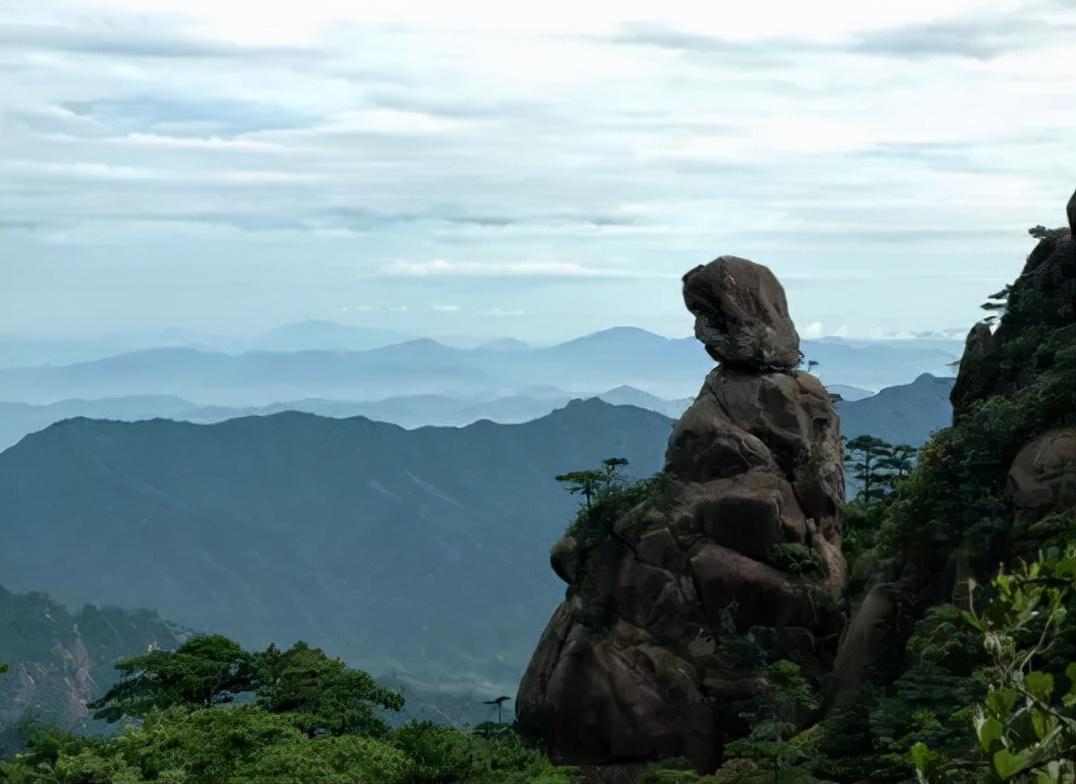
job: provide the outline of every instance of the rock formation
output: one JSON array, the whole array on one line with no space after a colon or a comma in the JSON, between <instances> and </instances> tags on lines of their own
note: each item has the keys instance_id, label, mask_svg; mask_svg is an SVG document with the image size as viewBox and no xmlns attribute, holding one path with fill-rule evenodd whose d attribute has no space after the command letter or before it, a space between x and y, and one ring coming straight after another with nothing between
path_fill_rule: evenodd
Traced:
<instances>
[{"instance_id":1,"label":"rock formation","mask_svg":"<svg viewBox=\"0 0 1076 784\"><path fill-rule=\"evenodd\" d=\"M559 540L550 554L554 569L568 584L567 596L548 624L521 684L516 711L523 727L544 737L553 756L572 763L611 762L686 756L701 770L717 764L723 742L743 731L735 703L758 693L757 660L743 653L745 638L763 642L775 656L796 659L805 669L817 671L824 655L818 640L836 633L840 625L833 601L845 579L840 547L843 478L838 419L823 385L811 375L794 370L800 360L798 336L789 316L783 288L767 268L739 258L722 257L684 276L684 303L696 317L695 334L719 365L707 377L695 401L676 424L669 442L663 481L652 482L650 493L604 528Z\"/></svg>"},{"instance_id":2,"label":"rock formation","mask_svg":"<svg viewBox=\"0 0 1076 784\"><path fill-rule=\"evenodd\" d=\"M864 670L880 652L901 648L925 607L945 601L965 603L967 577L981 583L989 579L1000 562L1033 558L1056 537L1071 538L1076 502L1076 241L1076 194L1067 206L1070 228L1032 230L1039 240L1015 282L1001 295L1006 304L996 328L983 321L970 330L951 397L955 417L950 438L935 438L935 469L931 482L965 482L976 489L977 499L995 518L992 536L973 526L936 534L932 554L942 566L926 569L915 558L895 558L896 570L878 574L856 606L841 643L831 679L831 701L848 697L863 679ZM916 524L918 514L936 520L939 527L954 524L911 503L897 526ZM938 465L952 466L953 474L940 479Z\"/></svg>"}]
</instances>

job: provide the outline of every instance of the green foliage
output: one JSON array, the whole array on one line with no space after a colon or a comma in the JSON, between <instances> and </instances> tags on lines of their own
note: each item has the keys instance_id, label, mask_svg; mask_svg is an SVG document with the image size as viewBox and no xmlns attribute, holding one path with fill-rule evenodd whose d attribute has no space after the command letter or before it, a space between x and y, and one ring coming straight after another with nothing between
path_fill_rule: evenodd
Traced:
<instances>
[{"instance_id":1,"label":"green foliage","mask_svg":"<svg viewBox=\"0 0 1076 784\"><path fill-rule=\"evenodd\" d=\"M320 650L299 642L287 651L281 651L274 646L254 657L257 674L255 682L258 704L269 712L293 714L307 734L383 734L388 728L375 714L375 709L398 711L403 707L404 699L397 693L383 688L366 672L349 668L340 659L330 659Z\"/></svg>"},{"instance_id":2,"label":"green foliage","mask_svg":"<svg viewBox=\"0 0 1076 784\"><path fill-rule=\"evenodd\" d=\"M628 511L646 502L652 502L660 505L669 491L671 482L665 474L658 474L647 479L630 482L623 478L619 470L627 462L619 459L604 460L604 468L593 472L603 477L587 501L580 508L575 518L569 526L566 533L576 539L584 550L613 533L615 522ZM573 472L573 474L557 476L558 480L564 481L562 477L589 472Z\"/></svg>"},{"instance_id":3,"label":"green foliage","mask_svg":"<svg viewBox=\"0 0 1076 784\"><path fill-rule=\"evenodd\" d=\"M251 690L255 670L251 656L236 643L220 635L193 637L173 652L158 650L119 661L115 666L124 678L100 699L88 705L98 718L114 722L125 716L144 717L151 709L177 706L208 707L217 703L230 701L239 693Z\"/></svg>"},{"instance_id":4,"label":"green foliage","mask_svg":"<svg viewBox=\"0 0 1076 784\"><path fill-rule=\"evenodd\" d=\"M450 784L454 782L522 783L551 784L567 784L575 779L571 768L555 768L543 754L529 745L511 730L486 734L468 733L430 722L414 722L395 730L391 738L394 745L404 751L413 762L409 780L413 784Z\"/></svg>"},{"instance_id":5,"label":"green foliage","mask_svg":"<svg viewBox=\"0 0 1076 784\"><path fill-rule=\"evenodd\" d=\"M845 462L853 478L859 483L860 489L855 498L866 506L879 502L895 487L896 483L908 476L913 467L916 450L908 445L892 445L881 439L868 435L861 435L844 443Z\"/></svg>"},{"instance_id":6,"label":"green foliage","mask_svg":"<svg viewBox=\"0 0 1076 784\"><path fill-rule=\"evenodd\" d=\"M1068 661L1062 668L1051 655L1076 585L1076 546L1070 545L1064 553L1055 549L1033 564L1020 564L1010 573L1001 572L991 583L988 604L978 613L974 609L964 614L965 621L980 634L991 664L983 671L988 684L987 693L974 710L972 722L980 751L989 760L995 780L1041 784L1070 784L1076 780L1076 662ZM921 781L932 783L953 780L955 766L920 742L911 751Z\"/></svg>"},{"instance_id":7,"label":"green foliage","mask_svg":"<svg viewBox=\"0 0 1076 784\"><path fill-rule=\"evenodd\" d=\"M788 574L798 576L817 576L824 575L826 571L825 563L817 552L798 542L775 544L771 550L771 557L775 566Z\"/></svg>"},{"instance_id":8,"label":"green foliage","mask_svg":"<svg viewBox=\"0 0 1076 784\"><path fill-rule=\"evenodd\" d=\"M166 781L172 784L283 782L331 782L335 784L436 784L440 782L569 784L574 775L572 769L554 767L541 752L524 742L510 727L493 725L475 734L431 724L410 724L392 732L377 716L378 710L400 710L403 697L378 685L369 675L300 642L283 652L274 646L261 653L249 653L222 636L195 637L173 652L155 651L117 664L125 678L94 705L107 717L130 716L140 718L111 739L85 739L49 728L32 728L28 735L28 752L0 764L0 781L16 784L116 784Z\"/></svg>"},{"instance_id":9,"label":"green foliage","mask_svg":"<svg viewBox=\"0 0 1076 784\"><path fill-rule=\"evenodd\" d=\"M376 709L396 711L403 707L403 697L378 685L368 673L349 668L338 659L330 659L320 650L299 642L284 652L272 646L260 653L247 653L238 644L219 635L193 637L174 651L155 651L120 661L116 667L125 677L89 708L96 710L95 716L113 722L126 716L143 717L152 710L176 707L204 708L233 701L240 694L254 694L260 707L271 713L289 713L308 735L383 734L388 728L375 714Z\"/></svg>"},{"instance_id":10,"label":"green foliage","mask_svg":"<svg viewBox=\"0 0 1076 784\"><path fill-rule=\"evenodd\" d=\"M621 471L629 462L623 458L616 457L603 459L601 468L578 470L558 475L554 479L565 485L568 492L574 495L578 494L583 496L585 508L589 509L592 505L594 499L616 491L624 485L625 481Z\"/></svg>"},{"instance_id":11,"label":"green foliage","mask_svg":"<svg viewBox=\"0 0 1076 784\"><path fill-rule=\"evenodd\" d=\"M782 781L782 772L807 758L802 748L790 741L806 718L819 708L818 696L810 683L801 673L799 666L783 659L761 669L760 674L765 684L760 693L741 716L747 721L751 729L746 737L732 742L726 748L726 753L730 758L752 760L772 775L771 781L775 783Z\"/></svg>"}]
</instances>

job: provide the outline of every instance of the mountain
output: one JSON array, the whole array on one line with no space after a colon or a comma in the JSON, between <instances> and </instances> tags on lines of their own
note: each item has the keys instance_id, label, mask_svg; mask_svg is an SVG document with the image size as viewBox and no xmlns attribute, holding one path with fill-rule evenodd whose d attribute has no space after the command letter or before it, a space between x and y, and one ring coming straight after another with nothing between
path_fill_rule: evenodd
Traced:
<instances>
[{"instance_id":1,"label":"mountain","mask_svg":"<svg viewBox=\"0 0 1076 784\"><path fill-rule=\"evenodd\" d=\"M664 399L627 385L622 385L611 389L599 396L602 400L615 405L633 405L638 407L660 412L676 420L690 405L693 399L688 398L669 400Z\"/></svg>"},{"instance_id":2,"label":"mountain","mask_svg":"<svg viewBox=\"0 0 1076 784\"><path fill-rule=\"evenodd\" d=\"M134 420L161 417L175 417L182 418L184 413L194 408L193 404L175 396L161 395L157 396L131 396L91 400L69 399L46 405L37 405L15 402L0 402L0 449L5 449L29 433L38 431L56 422L73 417L87 417L101 419Z\"/></svg>"},{"instance_id":3,"label":"mountain","mask_svg":"<svg viewBox=\"0 0 1076 784\"><path fill-rule=\"evenodd\" d=\"M843 400L848 401L854 401L869 397L875 394L873 391L848 385L840 384L827 385L827 390L832 393L840 395Z\"/></svg>"},{"instance_id":4,"label":"mountain","mask_svg":"<svg viewBox=\"0 0 1076 784\"><path fill-rule=\"evenodd\" d=\"M627 457L632 475L648 475L659 469L672 421L654 412L587 399L525 424L501 425L485 421L462 428L403 428L362 418L339 420L292 412L202 425L160 420L127 423L73 418L27 437L0 455L0 573L12 590L49 590L60 602L150 606L181 624L228 633L255 647L306 639L374 672L411 672L428 680L439 673L514 686L542 620L562 593L545 555L579 504L552 477L559 472L592 466L610 455Z\"/></svg>"},{"instance_id":5,"label":"mountain","mask_svg":"<svg viewBox=\"0 0 1076 784\"><path fill-rule=\"evenodd\" d=\"M104 731L104 723L95 721L85 713L85 703L97 697L117 679L113 666L117 659L146 651L149 647L174 648L190 635L189 630L164 621L155 612L86 605L74 613L42 593L16 594L0 586L0 660L9 664L10 672L0 680L0 754L19 745L19 723L30 718L49 724L91 733Z\"/></svg>"},{"instance_id":6,"label":"mountain","mask_svg":"<svg viewBox=\"0 0 1076 784\"><path fill-rule=\"evenodd\" d=\"M714 364L694 339L669 339L636 328L610 329L546 348L453 348L429 339L413 340L363 351L319 350L283 351L252 351L230 354L181 347L146 350L62 366L38 366L0 369L0 399L43 404L70 397L94 398L128 395L175 395L209 404L233 406L265 406L275 401L314 398L364 400L431 394L487 400L516 395L533 386L554 386L575 397L627 384L667 399L682 399L697 392L697 382ZM924 372L947 376L950 362L959 357L960 345L950 341L850 341L829 339L803 342L802 350L825 382L876 389L903 382Z\"/></svg>"},{"instance_id":7,"label":"mountain","mask_svg":"<svg viewBox=\"0 0 1076 784\"><path fill-rule=\"evenodd\" d=\"M861 435L872 435L894 444L907 444L919 446L926 442L931 434L951 424L952 408L949 398L954 382L952 377L939 378L928 374L922 374L912 383L883 389L876 395L858 400L839 401L836 407L841 418L841 429L844 436L851 438Z\"/></svg>"},{"instance_id":8,"label":"mountain","mask_svg":"<svg viewBox=\"0 0 1076 784\"><path fill-rule=\"evenodd\" d=\"M362 351L404 342L414 337L390 330L349 326L330 321L309 319L280 326L262 334L252 342L251 348L274 351L326 350L345 351Z\"/></svg>"}]
</instances>

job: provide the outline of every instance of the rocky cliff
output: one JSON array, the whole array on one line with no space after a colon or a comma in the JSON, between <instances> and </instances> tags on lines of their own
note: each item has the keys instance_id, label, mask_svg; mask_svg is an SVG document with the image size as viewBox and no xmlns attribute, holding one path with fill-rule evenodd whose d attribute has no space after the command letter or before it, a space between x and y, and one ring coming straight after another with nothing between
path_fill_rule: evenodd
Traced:
<instances>
[{"instance_id":1,"label":"rocky cliff","mask_svg":"<svg viewBox=\"0 0 1076 784\"><path fill-rule=\"evenodd\" d=\"M994 296L997 322L987 319L971 328L952 394L953 425L937 434L921 453L914 480L898 490L887 511L882 538L869 558L874 578L863 596L851 597L855 608L840 647L832 679L835 700L851 700L872 664L888 657L891 670L900 671L899 655L915 625L932 606L949 603L966 606L969 578L983 584L1001 565L1019 559L1034 559L1042 548L1071 541L1076 537L1076 241L1076 194L1067 206L1071 227L1048 230L1038 226L1030 232L1039 240L1013 284Z\"/></svg>"},{"instance_id":2,"label":"rocky cliff","mask_svg":"<svg viewBox=\"0 0 1076 784\"><path fill-rule=\"evenodd\" d=\"M799 339L789 315L783 288L768 268L743 259L722 257L684 276L684 302L696 319L695 334L719 365L709 373L695 401L676 424L668 444L664 473L631 498L633 505L604 523L576 527L552 547L553 568L568 584L567 594L546 627L519 689L516 712L523 727L543 737L554 755L571 762L612 762L686 756L701 770L716 765L724 741L744 731L734 706L758 691L757 659L743 654L748 640L817 673L826 666L827 645L841 626L835 602L846 576L840 549L843 479L838 418L820 381L796 369L800 362Z\"/></svg>"},{"instance_id":3,"label":"rocky cliff","mask_svg":"<svg viewBox=\"0 0 1076 784\"><path fill-rule=\"evenodd\" d=\"M150 647L175 648L190 635L189 631L160 619L154 612L87 605L74 614L41 593L15 594L0 587L0 660L10 664L10 671L0 677L0 754L19 746L21 722L28 719L64 728L93 733L105 730L103 722L94 722L85 704L100 696L117 679L113 666L118 659L143 653Z\"/></svg>"}]
</instances>

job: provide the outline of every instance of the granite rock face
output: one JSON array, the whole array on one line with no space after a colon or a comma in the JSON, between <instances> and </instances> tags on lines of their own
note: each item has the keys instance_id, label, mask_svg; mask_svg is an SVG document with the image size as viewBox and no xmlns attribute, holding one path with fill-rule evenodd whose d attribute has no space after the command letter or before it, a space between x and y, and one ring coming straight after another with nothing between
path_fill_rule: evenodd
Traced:
<instances>
[{"instance_id":1,"label":"granite rock face","mask_svg":"<svg viewBox=\"0 0 1076 784\"><path fill-rule=\"evenodd\" d=\"M843 477L838 418L823 386L813 376L792 370L799 360L798 336L788 316L783 290L769 269L742 259L724 257L688 273L684 279L684 300L696 318L696 335L722 364L709 373L697 398L677 423L669 440L663 489L622 514L609 529L584 541L568 536L553 546L553 568L569 583L566 599L548 624L521 684L516 710L523 727L544 737L555 758L574 763L604 763L686 756L701 770L718 763L723 743L743 731L735 703L756 694L760 684L752 664L737 651L747 632L767 641L776 655L798 661L808 671L821 669L826 654L816 640L836 634L841 622L834 603L846 576L840 548Z\"/></svg>"},{"instance_id":2,"label":"granite rock face","mask_svg":"<svg viewBox=\"0 0 1076 784\"><path fill-rule=\"evenodd\" d=\"M1076 242L1071 229L1050 230L1029 255L1021 274L1008 299L1008 311L995 331L984 323L975 324L968 336L957 379L951 394L955 418L958 419L976 403L997 395L1009 395L1027 386L1039 370L1020 361L1014 361L1014 356L1034 350L1036 336L1073 325L1076 321ZM1076 195L1068 205L1069 220L1076 218Z\"/></svg>"},{"instance_id":3,"label":"granite rock face","mask_svg":"<svg viewBox=\"0 0 1076 784\"><path fill-rule=\"evenodd\" d=\"M695 317L695 335L705 346L712 358L727 365L741 365L757 370L790 371L800 363L799 338L790 317L783 288L768 268L737 257L723 256L708 264L697 267L684 276L684 298L687 308Z\"/></svg>"}]
</instances>

